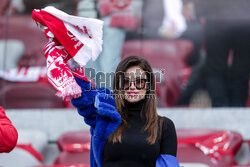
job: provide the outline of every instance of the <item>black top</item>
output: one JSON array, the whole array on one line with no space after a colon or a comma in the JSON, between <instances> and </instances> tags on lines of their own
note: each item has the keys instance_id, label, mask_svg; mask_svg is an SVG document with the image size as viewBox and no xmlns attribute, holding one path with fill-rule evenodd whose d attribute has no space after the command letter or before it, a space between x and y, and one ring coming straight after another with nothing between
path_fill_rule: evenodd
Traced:
<instances>
[{"instance_id":1,"label":"black top","mask_svg":"<svg viewBox=\"0 0 250 167\"><path fill-rule=\"evenodd\" d=\"M156 161L160 154L168 154L176 157L177 147L177 139L176 134L175 127L173 123L169 118L163 117L162 134L161 138L157 137L156 143L152 145L146 142L146 138L148 137L147 133L142 130L144 126L144 122L140 115L144 104L145 99L135 103L124 102L128 110L126 111L128 116L129 124L128 129L124 131L122 138L122 143L116 143L114 144L106 141L103 152L103 167L155 167Z\"/></svg>"}]
</instances>

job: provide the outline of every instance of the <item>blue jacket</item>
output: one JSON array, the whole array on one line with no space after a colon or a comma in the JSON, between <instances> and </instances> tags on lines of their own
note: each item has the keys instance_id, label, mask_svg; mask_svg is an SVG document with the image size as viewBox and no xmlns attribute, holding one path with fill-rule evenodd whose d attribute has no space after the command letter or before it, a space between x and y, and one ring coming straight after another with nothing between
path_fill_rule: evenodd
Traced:
<instances>
[{"instance_id":1,"label":"blue jacket","mask_svg":"<svg viewBox=\"0 0 250 167\"><path fill-rule=\"evenodd\" d=\"M120 114L116 111L115 101L113 97L113 93L109 89L103 88L92 88L90 83L76 77L75 78L78 84L82 89L82 93L81 97L76 99L72 99L72 104L76 107L79 114L84 117L84 120L86 124L90 125L91 140L90 157L90 167L102 167L102 154L105 143L108 136L114 131L118 128L121 123L121 118ZM163 154L158 158L156 163L156 167L179 167L177 158L175 157Z\"/></svg>"}]
</instances>

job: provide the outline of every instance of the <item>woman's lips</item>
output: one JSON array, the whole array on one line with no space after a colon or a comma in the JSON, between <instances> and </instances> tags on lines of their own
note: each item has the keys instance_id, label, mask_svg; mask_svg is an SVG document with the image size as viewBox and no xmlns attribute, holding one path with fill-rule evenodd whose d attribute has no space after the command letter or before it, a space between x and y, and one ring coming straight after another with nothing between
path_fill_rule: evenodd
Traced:
<instances>
[{"instance_id":1,"label":"woman's lips","mask_svg":"<svg viewBox=\"0 0 250 167\"><path fill-rule=\"evenodd\" d=\"M126 93L128 94L131 95L129 94L133 95L133 94L137 95L138 93L139 92L134 92L130 91Z\"/></svg>"},{"instance_id":2,"label":"woman's lips","mask_svg":"<svg viewBox=\"0 0 250 167\"><path fill-rule=\"evenodd\" d=\"M128 95L133 97L138 95L138 92L127 92Z\"/></svg>"}]
</instances>

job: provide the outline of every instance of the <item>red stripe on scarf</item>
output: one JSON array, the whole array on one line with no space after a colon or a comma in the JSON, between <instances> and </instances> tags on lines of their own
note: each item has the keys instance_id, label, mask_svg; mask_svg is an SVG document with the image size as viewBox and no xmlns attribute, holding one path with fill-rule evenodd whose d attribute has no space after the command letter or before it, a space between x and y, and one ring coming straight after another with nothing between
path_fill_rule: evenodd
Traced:
<instances>
[{"instance_id":1,"label":"red stripe on scarf","mask_svg":"<svg viewBox=\"0 0 250 167\"><path fill-rule=\"evenodd\" d=\"M83 46L84 44L79 41L74 35L67 30L63 22L47 12L43 11L44 10L36 11L34 10L32 13L32 18L36 21L42 24L47 26L52 33L53 33L55 37L64 47L71 56L74 57L77 53Z\"/></svg>"}]
</instances>

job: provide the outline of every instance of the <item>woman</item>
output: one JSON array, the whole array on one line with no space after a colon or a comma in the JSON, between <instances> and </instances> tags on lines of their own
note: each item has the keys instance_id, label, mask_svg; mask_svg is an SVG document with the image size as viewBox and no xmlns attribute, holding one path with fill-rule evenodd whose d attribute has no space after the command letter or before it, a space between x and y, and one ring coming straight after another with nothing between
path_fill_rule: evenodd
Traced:
<instances>
[{"instance_id":1,"label":"woman","mask_svg":"<svg viewBox=\"0 0 250 167\"><path fill-rule=\"evenodd\" d=\"M160 155L169 155L175 157L177 150L177 140L175 128L173 122L167 118L158 116L156 109L155 88L155 81L152 69L146 60L136 56L131 56L121 61L116 70L116 74L114 80L114 97L116 112L109 112L114 114L119 113L121 120L120 122L116 120L119 124L115 124L116 128L108 132L110 132L104 140L101 156L102 163L96 166L111 167L154 167ZM101 119L94 117L103 113L99 111L98 106L96 103L101 104L95 101L96 112L90 114L89 110L92 106L89 99L87 100L88 104L83 107L81 98L72 100L72 104L78 107L78 112L85 117L85 122L90 124L91 120L95 120L96 122L92 122L91 131L93 137L100 134L100 132L105 131L109 128L104 128L98 132L93 132L93 129L97 128L96 123ZM96 147L91 140L91 147ZM95 151L91 157L96 158ZM108 115L112 115L112 114L104 114L106 119ZM102 111L106 113L106 110L99 106L100 108L104 109ZM91 97L89 95L85 94L85 96ZM114 120L113 118L109 118L109 120ZM100 101L104 102L104 98ZM102 124L106 126L106 122ZM98 101L99 98L94 98ZM110 107L105 108L110 110ZM89 94L91 91L87 91Z\"/></svg>"}]
</instances>

